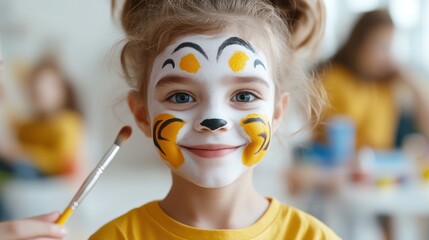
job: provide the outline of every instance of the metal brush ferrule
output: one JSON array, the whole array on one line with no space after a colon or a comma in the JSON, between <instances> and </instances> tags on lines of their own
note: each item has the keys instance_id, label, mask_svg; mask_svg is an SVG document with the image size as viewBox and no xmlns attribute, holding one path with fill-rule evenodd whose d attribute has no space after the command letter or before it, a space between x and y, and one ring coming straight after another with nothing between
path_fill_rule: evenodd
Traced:
<instances>
[{"instance_id":1,"label":"metal brush ferrule","mask_svg":"<svg viewBox=\"0 0 429 240\"><path fill-rule=\"evenodd\" d=\"M94 186L98 179L103 173L106 167L107 167L118 151L120 147L114 143L99 162L96 167L85 180L81 187L80 187L78 191L70 202L69 207L75 210Z\"/></svg>"}]
</instances>

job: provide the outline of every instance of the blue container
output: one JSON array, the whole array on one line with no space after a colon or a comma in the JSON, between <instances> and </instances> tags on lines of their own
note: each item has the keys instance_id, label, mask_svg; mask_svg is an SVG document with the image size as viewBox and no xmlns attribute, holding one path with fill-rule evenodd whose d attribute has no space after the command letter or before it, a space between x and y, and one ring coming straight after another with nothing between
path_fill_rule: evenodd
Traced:
<instances>
[{"instance_id":1,"label":"blue container","mask_svg":"<svg viewBox=\"0 0 429 240\"><path fill-rule=\"evenodd\" d=\"M332 118L328 120L326 131L328 147L330 161L335 164L339 164L351 159L355 153L355 145L356 139L355 126L353 121L349 117L343 116L338 116Z\"/></svg>"}]
</instances>

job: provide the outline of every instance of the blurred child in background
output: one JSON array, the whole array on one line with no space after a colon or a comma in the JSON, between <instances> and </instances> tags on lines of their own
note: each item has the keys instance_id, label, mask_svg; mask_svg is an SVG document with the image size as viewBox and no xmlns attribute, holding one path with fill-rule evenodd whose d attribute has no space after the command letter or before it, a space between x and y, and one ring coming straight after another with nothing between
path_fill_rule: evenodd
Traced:
<instances>
[{"instance_id":1,"label":"blurred child in background","mask_svg":"<svg viewBox=\"0 0 429 240\"><path fill-rule=\"evenodd\" d=\"M424 87L419 85L415 77L395 62L392 56L392 47L394 32L394 24L387 10L376 10L363 14L357 21L345 43L333 57L329 64L323 71L323 82L331 105L325 116L325 122L336 116L347 116L353 123L355 130L356 151L364 147L369 147L375 150L390 150L400 147L404 139L407 135L417 131L429 136L429 100ZM385 239L393 239L392 219L388 216L380 216L379 221L382 227ZM403 91L409 91L411 96L413 96L412 103L404 107L401 96ZM319 139L326 139L326 132L325 125L319 125Z\"/></svg>"},{"instance_id":2,"label":"blurred child in background","mask_svg":"<svg viewBox=\"0 0 429 240\"><path fill-rule=\"evenodd\" d=\"M356 149L367 146L376 149L391 149L400 146L403 138L406 134L417 130L429 136L429 125L427 121L429 117L429 102L424 93L424 88L420 87L413 76L396 64L392 56L392 46L394 30L393 22L387 10L375 10L364 14L360 17L347 40L323 70L323 82L331 105L325 116L326 123L333 116L343 115L347 116L352 120L356 130ZM398 91L405 89L411 91L414 98L413 103L415 108L412 114L408 111L401 109L402 103L398 102ZM325 137L324 125L320 125L321 138ZM407 106L409 110L413 106ZM400 127L401 131L397 132Z\"/></svg>"},{"instance_id":3,"label":"blurred child in background","mask_svg":"<svg viewBox=\"0 0 429 240\"><path fill-rule=\"evenodd\" d=\"M322 124L317 127L315 133L316 146L320 145L325 146L331 144L329 139L333 137L329 127L339 128L339 124L344 124L346 119L354 132L350 135L350 143L354 143L350 153L358 153L361 148L368 147L374 150L392 150L400 146L407 135L418 131L429 137L429 100L425 89L410 72L397 64L392 57L392 45L394 33L394 24L387 10L376 10L362 14L357 21L345 43L332 58L320 67L323 84L326 90L330 105L323 116ZM334 189L349 179L340 179L335 176L317 178L317 172L308 176L301 174L296 169L291 171L289 179L293 186L292 191L297 192L307 189L319 189L323 188ZM383 216L379 218L386 239L393 239L391 217ZM403 92L409 92L413 99L406 106L403 100ZM329 151L344 144L344 142L335 142L336 146L328 146ZM354 155L346 160L357 159ZM352 173L360 170L351 168ZM352 168L360 164L351 164ZM341 123L337 120L342 118Z\"/></svg>"},{"instance_id":4,"label":"blurred child in background","mask_svg":"<svg viewBox=\"0 0 429 240\"><path fill-rule=\"evenodd\" d=\"M40 176L71 176L77 173L82 165L81 150L83 135L83 123L81 115L76 103L75 95L69 81L65 73L54 59L47 58L37 63L27 76L25 83L25 92L30 103L31 110L30 117L26 119L20 119L14 118L11 123L13 131L15 135L17 145L15 150L5 153L14 161L24 160L32 165Z\"/></svg>"}]
</instances>

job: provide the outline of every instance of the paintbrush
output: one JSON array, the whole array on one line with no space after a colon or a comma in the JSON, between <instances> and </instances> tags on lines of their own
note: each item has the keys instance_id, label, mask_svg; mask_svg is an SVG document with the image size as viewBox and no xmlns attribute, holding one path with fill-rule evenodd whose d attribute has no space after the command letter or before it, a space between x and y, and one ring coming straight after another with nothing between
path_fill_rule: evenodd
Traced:
<instances>
[{"instance_id":1,"label":"paintbrush","mask_svg":"<svg viewBox=\"0 0 429 240\"><path fill-rule=\"evenodd\" d=\"M86 179L85 180L71 201L67 207L61 215L56 222L57 224L64 225L69 218L82 202L85 197L90 191L94 186L97 181L116 154L120 148L123 143L131 136L132 130L130 126L124 126L119 132L113 144Z\"/></svg>"}]
</instances>

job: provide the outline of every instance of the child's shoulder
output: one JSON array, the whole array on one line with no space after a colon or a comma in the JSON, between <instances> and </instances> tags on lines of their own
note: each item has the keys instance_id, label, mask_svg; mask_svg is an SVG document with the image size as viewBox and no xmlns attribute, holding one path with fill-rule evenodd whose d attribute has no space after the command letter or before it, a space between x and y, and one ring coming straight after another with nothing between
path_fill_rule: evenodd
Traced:
<instances>
[{"instance_id":1,"label":"child's shoulder","mask_svg":"<svg viewBox=\"0 0 429 240\"><path fill-rule=\"evenodd\" d=\"M285 204L279 203L279 208L276 222L279 223L279 228L283 228L280 232L284 232L288 239L314 239L323 240L327 239L332 240L340 239L332 230L323 223L314 217L307 213L294 207Z\"/></svg>"},{"instance_id":2,"label":"child's shoulder","mask_svg":"<svg viewBox=\"0 0 429 240\"><path fill-rule=\"evenodd\" d=\"M135 229L139 229L144 228L150 224L152 218L151 213L153 209L157 207L159 201L152 201L141 206L133 209L122 215L114 219L103 226L92 235L89 240L109 239L105 237L114 237L111 239L128 239L129 232Z\"/></svg>"},{"instance_id":3,"label":"child's shoulder","mask_svg":"<svg viewBox=\"0 0 429 240\"><path fill-rule=\"evenodd\" d=\"M151 208L152 210L158 203L158 201L152 201L141 206L133 209L109 222L108 224L114 224L118 226L121 226L131 224L136 221L144 221L147 217L151 217L149 212Z\"/></svg>"}]
</instances>

